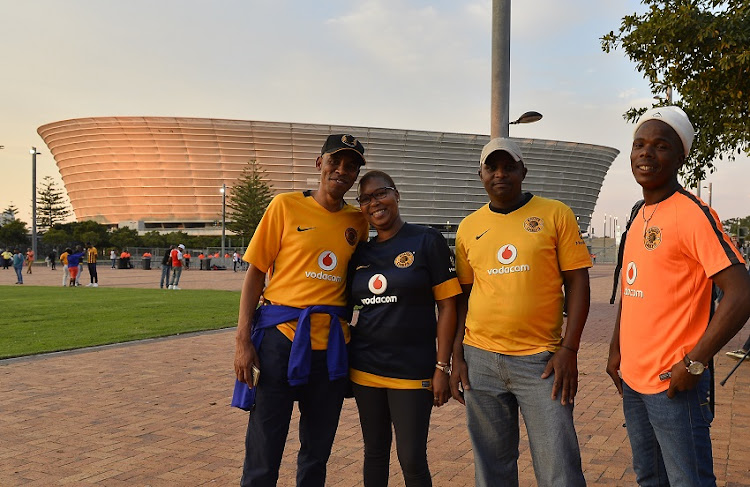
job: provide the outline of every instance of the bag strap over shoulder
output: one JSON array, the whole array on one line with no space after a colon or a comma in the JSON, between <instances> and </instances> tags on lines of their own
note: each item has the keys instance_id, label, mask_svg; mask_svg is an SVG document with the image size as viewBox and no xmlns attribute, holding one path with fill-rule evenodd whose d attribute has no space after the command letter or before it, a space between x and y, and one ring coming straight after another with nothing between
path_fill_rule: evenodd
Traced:
<instances>
[{"instance_id":1,"label":"bag strap over shoulder","mask_svg":"<svg viewBox=\"0 0 750 487\"><path fill-rule=\"evenodd\" d=\"M630 216L626 224L625 232L623 232L618 250L617 264L614 272L612 294L610 300L610 304L614 304L616 297L620 274L623 261L624 251L627 234L632 223L640 210L646 202L642 199L636 202L632 207Z\"/></svg>"}]
</instances>

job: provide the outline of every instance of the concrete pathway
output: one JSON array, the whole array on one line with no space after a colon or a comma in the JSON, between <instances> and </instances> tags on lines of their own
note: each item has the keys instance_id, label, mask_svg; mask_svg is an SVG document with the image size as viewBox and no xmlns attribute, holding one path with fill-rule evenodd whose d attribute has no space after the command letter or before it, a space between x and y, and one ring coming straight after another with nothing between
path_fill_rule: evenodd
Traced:
<instances>
[{"instance_id":1,"label":"concrete pathway","mask_svg":"<svg viewBox=\"0 0 750 487\"><path fill-rule=\"evenodd\" d=\"M233 382L232 366L234 330L213 332L70 352L0 361L0 486L100 485L107 486L239 485L247 414L229 407ZM576 407L576 421L585 475L589 485L634 485L630 451L621 410L621 401L604 370L615 308L608 304L612 267L600 265L591 270L592 307L579 355L580 386ZM716 472L719 486L750 486L750 364L744 364L722 388L718 383L736 362L722 354L717 356L717 415L712 428ZM433 411L428 455L435 486L474 486L472 451L466 431L463 407L454 401ZM329 467L328 486L361 486L362 444L355 402L346 400ZM190 271L184 273L181 282L182 289L239 289L244 275L227 271ZM113 270L100 266L100 286L158 287L159 271ZM283 462L279 486L294 486L294 468L298 444L296 424L293 420ZM521 485L536 485L525 435L522 436L520 466ZM29 285L60 285L61 272L39 267L25 281ZM392 452L391 485L404 485L396 457ZM749 329L745 329L726 349L738 348ZM13 271L0 271L0 282L9 282ZM96 292L96 288L79 288L70 292Z\"/></svg>"}]
</instances>

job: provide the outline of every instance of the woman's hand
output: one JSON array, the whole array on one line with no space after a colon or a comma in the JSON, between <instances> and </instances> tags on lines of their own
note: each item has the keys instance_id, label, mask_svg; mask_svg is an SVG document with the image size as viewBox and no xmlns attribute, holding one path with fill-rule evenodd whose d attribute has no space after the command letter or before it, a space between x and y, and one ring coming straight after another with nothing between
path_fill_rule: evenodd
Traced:
<instances>
[{"instance_id":1,"label":"woman's hand","mask_svg":"<svg viewBox=\"0 0 750 487\"><path fill-rule=\"evenodd\" d=\"M434 401L434 406L439 407L447 403L451 396L449 380L449 375L439 369L435 369L432 381Z\"/></svg>"}]
</instances>

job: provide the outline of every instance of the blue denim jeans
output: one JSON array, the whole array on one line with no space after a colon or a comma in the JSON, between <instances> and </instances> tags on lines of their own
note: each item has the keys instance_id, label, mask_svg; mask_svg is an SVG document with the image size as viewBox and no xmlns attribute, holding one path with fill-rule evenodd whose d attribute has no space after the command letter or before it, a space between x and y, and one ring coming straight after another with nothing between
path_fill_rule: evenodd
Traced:
<instances>
[{"instance_id":1,"label":"blue denim jeans","mask_svg":"<svg viewBox=\"0 0 750 487\"><path fill-rule=\"evenodd\" d=\"M171 270L171 266L167 265L163 265L161 270L162 270L161 274L160 283L160 288L164 287L166 280L166 285L169 286L170 274Z\"/></svg>"},{"instance_id":2,"label":"blue denim jeans","mask_svg":"<svg viewBox=\"0 0 750 487\"><path fill-rule=\"evenodd\" d=\"M250 412L245 444L245 457L241 487L274 487L277 483L281 461L288 433L294 402L297 401L300 413L299 428L300 448L297 459L297 487L325 487L326 465L330 455L348 382L347 378L330 381L328 377L326 351L313 350L310 377L307 385L291 386L287 378L288 365L292 342L275 327L267 329L258 353L261 372L256 397L255 408Z\"/></svg>"},{"instance_id":3,"label":"blue denim jeans","mask_svg":"<svg viewBox=\"0 0 750 487\"><path fill-rule=\"evenodd\" d=\"M170 284L174 286L178 286L181 275L182 270L182 266L177 266L179 267L172 267L172 280Z\"/></svg>"},{"instance_id":4,"label":"blue denim jeans","mask_svg":"<svg viewBox=\"0 0 750 487\"><path fill-rule=\"evenodd\" d=\"M544 352L527 356L512 356L491 352L465 345L464 353L468 368L470 389L465 391L468 430L473 448L475 467L475 481L477 486L501 485L518 485L519 429L519 407L525 421L536 479L539 486L551 486L572 487L586 485L582 471L579 446L573 423L573 404L561 405L559 394L556 400L551 399L553 376L546 379L540 378L553 353Z\"/></svg>"},{"instance_id":5,"label":"blue denim jeans","mask_svg":"<svg viewBox=\"0 0 750 487\"><path fill-rule=\"evenodd\" d=\"M713 418L708 403L708 393L710 385L710 371L706 370L695 389L678 393L673 399L668 399L666 391L658 394L640 394L623 383L623 406L627 429L633 453L633 464L638 484L642 486L716 486L716 481L713 471L712 449L710 435L710 425Z\"/></svg>"}]
</instances>

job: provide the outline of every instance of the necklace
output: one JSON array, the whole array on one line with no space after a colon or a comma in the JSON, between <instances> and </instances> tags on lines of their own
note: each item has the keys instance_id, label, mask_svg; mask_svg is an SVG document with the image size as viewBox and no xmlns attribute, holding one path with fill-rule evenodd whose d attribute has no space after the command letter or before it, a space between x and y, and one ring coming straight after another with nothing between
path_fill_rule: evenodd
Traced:
<instances>
[{"instance_id":1,"label":"necklace","mask_svg":"<svg viewBox=\"0 0 750 487\"><path fill-rule=\"evenodd\" d=\"M648 219L645 216L645 204L642 210L642 217L644 221L644 225L643 232L644 238L645 240L646 234L646 230L647 232L649 222L650 222L658 208L660 202L658 202L655 207Z\"/></svg>"}]
</instances>

